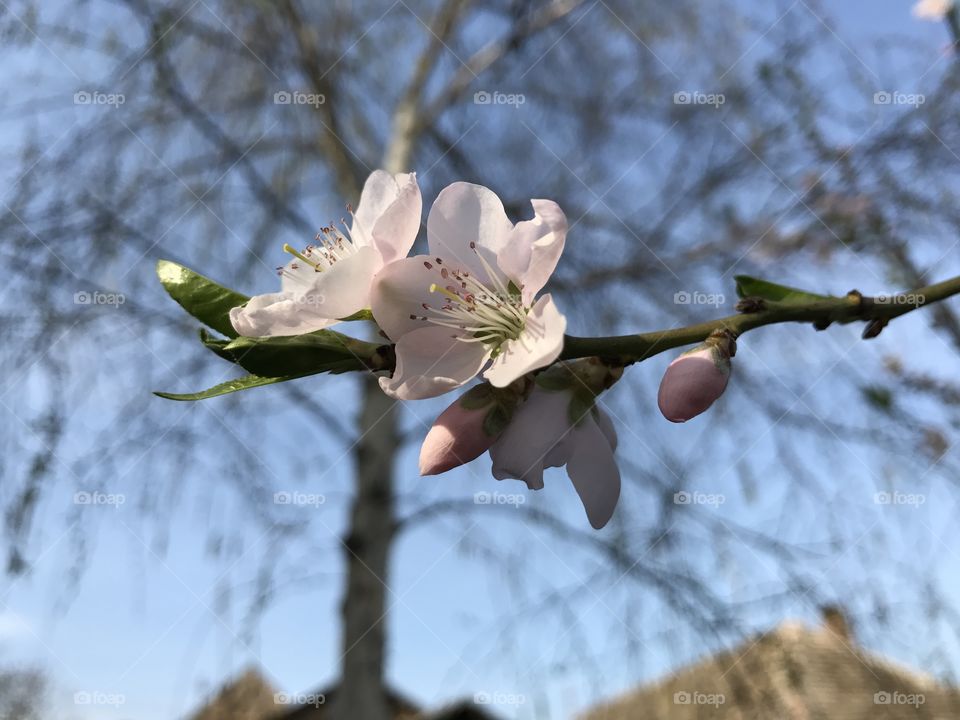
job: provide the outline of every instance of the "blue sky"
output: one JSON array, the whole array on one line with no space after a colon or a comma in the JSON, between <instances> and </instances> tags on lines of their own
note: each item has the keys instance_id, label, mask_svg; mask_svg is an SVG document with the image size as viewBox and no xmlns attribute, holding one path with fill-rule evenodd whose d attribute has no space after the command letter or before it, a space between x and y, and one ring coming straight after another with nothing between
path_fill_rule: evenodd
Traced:
<instances>
[{"instance_id":1,"label":"blue sky","mask_svg":"<svg viewBox=\"0 0 960 720\"><path fill-rule=\"evenodd\" d=\"M157 720L180 716L224 678L257 663L281 690L302 693L334 680L339 656L337 617L343 566L337 536L342 533L350 467L333 441L291 438L272 447L256 445L244 462L256 463L284 489L324 493L326 502L317 507L291 509L313 527L312 543L300 543L285 560L284 573L311 581L286 589L246 635L242 605L225 602L226 587L241 595L255 578L254 558L269 549L270 538L253 525L226 564L201 552L209 525L244 517L243 503L229 490L206 482L205 468L189 472L178 504L170 509L167 536L141 521L133 505L87 507L82 512L96 515L87 551L92 559L77 589L63 583L76 508L70 481L44 508L34 573L6 584L0 622L0 661L40 663L54 679L53 719L131 718ZM660 600L639 597L634 605L647 631L635 636L615 617L624 593L638 592L629 584L592 585L593 559L551 547L545 536L492 513L471 515L472 528L453 518L403 536L394 553L389 642L391 683L430 705L480 692L523 695L524 703L496 707L505 718L571 718L575 712L695 656L702 644L662 642L670 616ZM904 539L941 545L935 572L957 602L958 557L947 532L956 502L950 487L935 482L923 507L875 508L870 487L900 486L907 466L866 462L855 446L840 446L813 469L824 474L836 467L864 475L854 486L838 478L837 493L857 492L863 513L848 520L867 534L878 523L909 528ZM838 3L829 11L838 24L837 54L902 35L931 44L930 65L948 39L944 27L912 20L907 2L857 2ZM478 489L520 492L515 486L494 485L485 459L442 477L423 480L415 474L417 446L413 442L396 459L402 508L423 497L470 498ZM684 427L620 428L621 437L645 463L657 464L640 446L661 447L692 459L713 426L729 421L733 409L721 404L714 413ZM692 489L725 494L723 516L725 521L774 531L787 491L765 490L758 503L723 474ZM825 356L809 350L759 357L746 345L738 361L770 362L777 375L818 377L856 342L857 328L835 328L823 337ZM739 548L726 549L738 560L726 566L718 553L691 552L686 560L698 568L716 567L718 581L736 599L745 585L783 586L775 567ZM933 369L956 361L918 314L902 320L876 343L872 361L907 347L925 347L924 360ZM34 47L16 65L38 71L40 77L10 78L7 97L29 92L23 85L51 87L51 95L76 83L43 48ZM119 402L108 382L112 369L107 357L101 379L87 390L76 415L91 437L108 423ZM573 489L558 471L543 492L525 495L528 506L556 509L573 524L585 523ZM232 417L224 430L225 403L216 400L207 407L183 407L189 421L210 423L213 432L255 437L256 424ZM580 593L575 607L583 625L574 629L536 609L551 587ZM899 642L913 633L902 627L895 637L868 636L867 643L906 662L921 663L928 647ZM311 378L305 385L336 400L345 416L354 410L350 379ZM819 571L842 582L854 558L832 557L812 534ZM441 399L407 408L403 424L421 435L444 403ZM774 446L763 444L750 456L761 482L775 474L780 463ZM654 387L669 357L663 356L632 370L635 384ZM122 706L77 706L74 692L122 693ZM875 581L893 599L911 600L894 573L879 567ZM28 385L11 400L15 409L29 409L49 388ZM860 268L855 285L866 292L890 291L878 276ZM632 640L642 646L639 661L604 664L607 649L621 658ZM498 546L512 561L493 567L482 558L486 543ZM128 480L150 481L146 463L123 468ZM769 329L769 341L799 342L793 329ZM768 627L784 616L758 611L751 621L756 628ZM814 620L811 603L798 601L788 616ZM627 492L624 500L644 518L645 495ZM625 391L608 399L614 413L634 400ZM325 468L322 488L315 488L313 454ZM331 200L318 221L336 212L342 201ZM754 573L744 577L738 567L752 564ZM251 398L251 414L266 406ZM946 646L956 668L957 647ZM87 452L80 442L69 453ZM822 282L815 269L807 280ZM263 493L268 503L274 484Z\"/></svg>"}]
</instances>

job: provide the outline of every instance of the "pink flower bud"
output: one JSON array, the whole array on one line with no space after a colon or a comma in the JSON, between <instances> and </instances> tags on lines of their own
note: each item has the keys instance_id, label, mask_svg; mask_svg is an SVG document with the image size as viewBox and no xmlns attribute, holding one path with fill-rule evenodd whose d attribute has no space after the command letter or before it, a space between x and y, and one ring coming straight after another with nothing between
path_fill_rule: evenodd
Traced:
<instances>
[{"instance_id":1,"label":"pink flower bud","mask_svg":"<svg viewBox=\"0 0 960 720\"><path fill-rule=\"evenodd\" d=\"M462 396L449 406L437 419L427 434L421 447L419 462L420 474L424 476L442 473L471 461L487 451L498 437L487 434L484 426L486 418L494 403L480 407L464 407Z\"/></svg>"},{"instance_id":2,"label":"pink flower bud","mask_svg":"<svg viewBox=\"0 0 960 720\"><path fill-rule=\"evenodd\" d=\"M672 361L668 367L661 382L658 397L659 408L666 419L680 423L685 422L705 411L722 395L728 383L731 367L729 357L719 348L709 345L703 345L694 350L683 354Z\"/></svg>"}]
</instances>

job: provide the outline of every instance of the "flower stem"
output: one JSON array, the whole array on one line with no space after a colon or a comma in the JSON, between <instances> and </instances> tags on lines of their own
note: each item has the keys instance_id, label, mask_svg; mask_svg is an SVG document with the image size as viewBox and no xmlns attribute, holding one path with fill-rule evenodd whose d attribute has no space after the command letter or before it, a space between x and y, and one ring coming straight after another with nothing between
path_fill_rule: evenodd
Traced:
<instances>
[{"instance_id":1,"label":"flower stem","mask_svg":"<svg viewBox=\"0 0 960 720\"><path fill-rule=\"evenodd\" d=\"M847 296L818 300L793 300L788 302L760 301L754 304L755 310L684 327L620 336L587 338L566 336L561 359L571 359L592 356L598 356L626 364L638 362L670 349L702 342L715 330L728 329L737 336L761 326L791 322L812 323L820 330L832 323L847 323L857 321L888 321L924 306L960 294L960 277L955 277L944 281L891 296L869 297L852 290Z\"/></svg>"}]
</instances>

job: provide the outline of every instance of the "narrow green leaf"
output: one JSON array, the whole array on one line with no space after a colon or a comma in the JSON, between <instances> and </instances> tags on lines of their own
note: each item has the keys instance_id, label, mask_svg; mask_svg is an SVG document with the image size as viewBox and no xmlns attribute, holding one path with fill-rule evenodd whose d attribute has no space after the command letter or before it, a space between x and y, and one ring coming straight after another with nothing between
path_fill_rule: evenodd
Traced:
<instances>
[{"instance_id":1,"label":"narrow green leaf","mask_svg":"<svg viewBox=\"0 0 960 720\"><path fill-rule=\"evenodd\" d=\"M173 299L177 302L191 315L209 327L228 337L238 337L229 319L229 309L247 303L248 297L224 287L204 276L176 263L161 259L157 264L156 272L164 287Z\"/></svg>"},{"instance_id":2,"label":"narrow green leaf","mask_svg":"<svg viewBox=\"0 0 960 720\"><path fill-rule=\"evenodd\" d=\"M206 399L253 388L297 379L297 376L274 377L265 377L250 375L228 381L199 392L186 394L179 394L160 392L154 392L155 396L176 401L194 401Z\"/></svg>"},{"instance_id":3,"label":"narrow green leaf","mask_svg":"<svg viewBox=\"0 0 960 720\"><path fill-rule=\"evenodd\" d=\"M377 354L378 344L354 339L331 330L320 330L314 332L295 336L258 338L239 337L222 346L206 344L210 349L225 356L255 375L275 377L280 376L299 376L324 372L334 372L359 371L367 369L366 363Z\"/></svg>"},{"instance_id":4,"label":"narrow green leaf","mask_svg":"<svg viewBox=\"0 0 960 720\"><path fill-rule=\"evenodd\" d=\"M831 296L812 293L803 290L782 285L744 275L738 275L734 277L736 284L736 291L739 297L759 297L767 300L786 303L818 301L836 299Z\"/></svg>"}]
</instances>

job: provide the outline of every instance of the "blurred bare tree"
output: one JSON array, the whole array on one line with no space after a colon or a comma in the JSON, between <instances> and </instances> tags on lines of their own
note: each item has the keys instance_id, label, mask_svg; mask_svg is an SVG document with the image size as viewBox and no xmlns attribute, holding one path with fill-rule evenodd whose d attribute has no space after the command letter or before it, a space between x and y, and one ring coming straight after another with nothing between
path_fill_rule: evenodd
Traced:
<instances>
[{"instance_id":1,"label":"blurred bare tree","mask_svg":"<svg viewBox=\"0 0 960 720\"><path fill-rule=\"evenodd\" d=\"M54 489L122 488L137 499L151 551L164 552L166 518L192 485L213 476L246 505L242 522L216 513L211 489L208 551L228 564L243 556L241 537L265 537L252 591L238 597L253 618L288 587L296 553L330 553L330 532L264 501L296 478L321 490L327 465L352 452L355 468L348 525L339 541L344 560L340 717L386 718L384 652L392 548L407 529L434 522L469 550L517 564L504 582L518 598L529 597L518 578L537 561L463 518L498 511L453 498L403 492L393 472L397 446L419 439L431 420L415 407L403 416L370 380L316 378L186 409L149 398L149 389L191 390L220 381L228 371L191 346L193 326L158 290L151 269L156 258L176 259L242 291L268 288L282 242L300 243L352 200L370 169L417 170L426 201L454 179L482 182L499 192L515 219L526 216L530 196L557 199L571 220L568 248L553 286L579 335L647 330L706 317L719 308L683 302L684 297L732 295L733 274L745 272L830 291L902 289L959 268L957 77L953 64L918 46L852 49L838 38L824 9L806 1L749 11L739 4L610 0L424 0L326 2L100 0L61 6L19 0L0 13L9 54L27 69L2 116L18 129L10 189L0 210L5 275L2 485L9 573L29 569ZM550 586L544 602L519 603L505 628L549 610L562 628L575 623L577 603L597 597L631 630L616 651L642 655L636 644L729 638L755 613L858 597L854 612L881 622L887 614L886 589L872 584L871 566L886 561L917 587L916 602L935 596L929 567L890 547L867 507L878 477L952 478L960 386L892 344L898 325L872 346L852 346L853 333L813 335L809 328L776 328L742 348L735 386L699 435L671 441L648 427L659 365L635 367L607 399L619 423L626 490L614 527L600 535L539 506L502 514L525 544L584 565L600 588ZM777 506L776 521L751 524L673 502L683 488L735 487L750 503L761 496ZM77 582L84 566L89 517L75 507L66 524ZM960 350L960 319L948 304L929 312L937 338ZM648 633L635 607L638 597L660 598L664 631ZM116 313L78 303L75 293L123 293ZM906 107L876 99L876 93L923 93L925 103ZM848 550L859 563L834 585L830 570ZM325 400L354 396L355 425ZM271 444L291 469L280 478L260 444ZM939 622L953 612L928 606ZM889 53L895 70L881 77Z\"/></svg>"}]
</instances>

